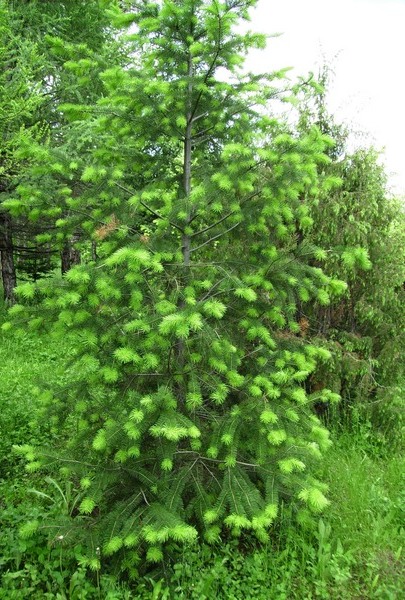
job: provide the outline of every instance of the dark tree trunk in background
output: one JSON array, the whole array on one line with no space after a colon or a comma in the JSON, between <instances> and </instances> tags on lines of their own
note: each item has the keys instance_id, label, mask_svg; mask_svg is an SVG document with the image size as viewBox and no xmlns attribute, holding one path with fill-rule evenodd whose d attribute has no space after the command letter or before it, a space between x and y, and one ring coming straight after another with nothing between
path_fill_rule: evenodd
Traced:
<instances>
[{"instance_id":1,"label":"dark tree trunk in background","mask_svg":"<svg viewBox=\"0 0 405 600\"><path fill-rule=\"evenodd\" d=\"M61 257L61 270L62 274L66 273L67 271L75 265L80 264L81 260L80 251L74 246L79 240L79 234L74 234L71 239L67 240L62 250Z\"/></svg>"},{"instance_id":2,"label":"dark tree trunk in background","mask_svg":"<svg viewBox=\"0 0 405 600\"><path fill-rule=\"evenodd\" d=\"M14 289L16 285L16 274L14 260L12 228L12 220L10 215L5 211L0 210L0 243L1 265L1 270L4 294L4 300L9 304L14 303Z\"/></svg>"},{"instance_id":3,"label":"dark tree trunk in background","mask_svg":"<svg viewBox=\"0 0 405 600\"><path fill-rule=\"evenodd\" d=\"M97 243L94 241L92 241L91 244L91 257L93 261L97 261Z\"/></svg>"}]
</instances>

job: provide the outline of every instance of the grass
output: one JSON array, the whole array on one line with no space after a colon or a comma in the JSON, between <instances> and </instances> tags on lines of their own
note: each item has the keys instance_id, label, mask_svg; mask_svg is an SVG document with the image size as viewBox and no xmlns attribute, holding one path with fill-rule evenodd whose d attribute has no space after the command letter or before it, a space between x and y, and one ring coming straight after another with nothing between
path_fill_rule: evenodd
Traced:
<instances>
[{"instance_id":1,"label":"grass","mask_svg":"<svg viewBox=\"0 0 405 600\"><path fill-rule=\"evenodd\" d=\"M43 382L50 383L63 379L63 366L59 357L67 351L50 338L41 337L31 334L25 334L16 336L9 333L0 333L0 430L2 434L0 438L0 455L4 457L0 465L0 479L8 474L10 468L16 468L16 459L12 451L13 444L38 442L37 436L41 435L31 420L38 390Z\"/></svg>"},{"instance_id":2,"label":"grass","mask_svg":"<svg viewBox=\"0 0 405 600\"><path fill-rule=\"evenodd\" d=\"M333 519L335 534L357 551L364 549L377 550L382 544L398 552L397 541L398 543L397 529L404 521L404 460L399 456L393 456L387 461L366 453L365 449L356 447L356 441L349 438L339 440L329 460L327 475L330 481L332 506L329 512L329 518Z\"/></svg>"},{"instance_id":3,"label":"grass","mask_svg":"<svg viewBox=\"0 0 405 600\"><path fill-rule=\"evenodd\" d=\"M327 461L324 475L330 486L331 506L325 516L331 527L331 545L340 549L340 553L350 567L350 576L348 590L353 598L397 598L401 591L405 586L405 566L403 552L405 516L405 462L402 456L394 455L384 459L373 453L373 447L364 446L362 438L353 434L349 436L341 435Z\"/></svg>"},{"instance_id":4,"label":"grass","mask_svg":"<svg viewBox=\"0 0 405 600\"><path fill-rule=\"evenodd\" d=\"M13 444L41 442L46 426L38 428L31 421L36 401L36 388L42 381L63 381L64 373L61 357L67 350L52 340L30 333L17 337L9 333L0 333L0 452L3 458L0 467L1 526L0 543L0 566L3 572L0 599L12 600L49 598L78 600L93 599L202 599L215 597L219 600L261 599L265 600L346 599L374 599L397 600L405 588L404 541L404 510L405 506L404 461L400 454L381 453L373 441L369 425L360 421L356 431L335 434L335 444L321 469L320 476L329 483L331 506L312 528L297 526L288 509L284 511L268 546L259 548L233 541L214 547L204 545L174 550L168 560L134 582L118 582L109 572L89 573L80 564L80 548L51 550L44 536L22 539L17 530L29 519L42 519L46 507L36 502L29 488L43 485L43 475L26 473L19 459L12 452Z\"/></svg>"}]
</instances>

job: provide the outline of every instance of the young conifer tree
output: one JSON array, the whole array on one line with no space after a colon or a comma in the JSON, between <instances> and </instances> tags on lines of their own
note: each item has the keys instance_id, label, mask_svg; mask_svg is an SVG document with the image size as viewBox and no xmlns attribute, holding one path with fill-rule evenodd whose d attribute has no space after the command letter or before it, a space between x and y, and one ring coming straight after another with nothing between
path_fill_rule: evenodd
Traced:
<instances>
[{"instance_id":1,"label":"young conifer tree","mask_svg":"<svg viewBox=\"0 0 405 600\"><path fill-rule=\"evenodd\" d=\"M250 47L264 45L263 36L236 33L236 25L247 17L256 0L166 0L159 2L131 2L131 12L109 11L117 26L129 26L125 42L130 52L130 64L103 72L104 94L92 111L72 104L64 108L73 125L89 126L95 141L86 155L74 161L60 159L59 172L81 176L83 192L73 196L64 182L64 195L73 215L80 211L82 228L97 244L98 260L73 267L61 281L20 286L20 297L42 298L32 320L34 328L51 324L54 332L71 338L77 355L67 371L68 389L45 392L42 397L48 416L70 433L69 443L57 453L26 448L34 468L56 456L69 477L79 473L82 498L78 515L62 524L54 539L88 541L90 564L98 568L97 547L105 557L125 548L129 565L145 547L149 561L160 560L165 542L191 542L200 533L211 543L228 529L235 535L248 531L265 541L281 501L288 500L305 513L321 511L327 504L323 486L311 476L311 465L329 445L328 434L311 411L311 401L333 397L328 390L307 396L303 383L327 352L308 343L300 333L298 303L315 298L323 304L343 286L306 262L310 252L322 258L322 251L302 245L294 230L311 226L304 198L318 193L317 164L326 161L323 151L329 142L315 127L303 135L293 134L285 124L264 114L276 91L272 81L281 74L265 77L242 74L243 57ZM60 219L60 228L72 225Z\"/></svg>"}]
</instances>

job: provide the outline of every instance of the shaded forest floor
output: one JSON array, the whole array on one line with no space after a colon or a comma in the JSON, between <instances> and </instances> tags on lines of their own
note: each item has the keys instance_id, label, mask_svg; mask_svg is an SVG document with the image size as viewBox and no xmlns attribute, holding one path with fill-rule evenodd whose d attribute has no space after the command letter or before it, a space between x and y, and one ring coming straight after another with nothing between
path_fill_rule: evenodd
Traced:
<instances>
[{"instance_id":1,"label":"shaded forest floor","mask_svg":"<svg viewBox=\"0 0 405 600\"><path fill-rule=\"evenodd\" d=\"M349 431L332 429L334 444L318 475L329 483L331 506L311 527L297 526L286 508L274 530L271 543L263 548L255 548L229 541L215 547L201 546L174 551L171 560L129 583L120 582L106 569L100 573L88 573L80 563L80 549L50 548L44 535L21 538L18 533L27 521L42 518L51 503L57 509L70 500L71 489L60 489L40 473L27 473L22 462L11 450L14 444L42 443L50 433L49 423L34 426L31 422L40 381L61 381L66 376L61 358L68 350L52 341L28 333L21 337L8 333L0 333L0 454L2 458L0 469L0 570L1 574L0 597L9 600L49 598L63 599L178 598L202 600L206 598L280 600L321 598L348 599L398 599L405 588L404 537L405 509L404 460L399 453L391 454L365 420L359 418ZM32 489L46 491L52 500L41 500Z\"/></svg>"}]
</instances>

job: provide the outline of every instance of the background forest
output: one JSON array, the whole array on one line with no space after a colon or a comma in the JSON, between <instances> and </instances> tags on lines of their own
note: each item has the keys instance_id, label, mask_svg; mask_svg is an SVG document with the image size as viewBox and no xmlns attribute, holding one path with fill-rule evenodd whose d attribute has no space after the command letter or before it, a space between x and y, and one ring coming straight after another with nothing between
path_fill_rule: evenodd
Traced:
<instances>
[{"instance_id":1,"label":"background forest","mask_svg":"<svg viewBox=\"0 0 405 600\"><path fill-rule=\"evenodd\" d=\"M0 491L0 598L109 598L275 598L398 598L404 583L403 541L404 487L403 465L405 220L403 200L391 197L377 151L367 147L350 152L347 131L327 110L328 68L292 82L287 72L247 74L243 62L250 48L264 48L266 38L241 28L256 0L106 0L57 2L0 0L0 130L0 244L3 293L0 340Z\"/></svg>"}]
</instances>

